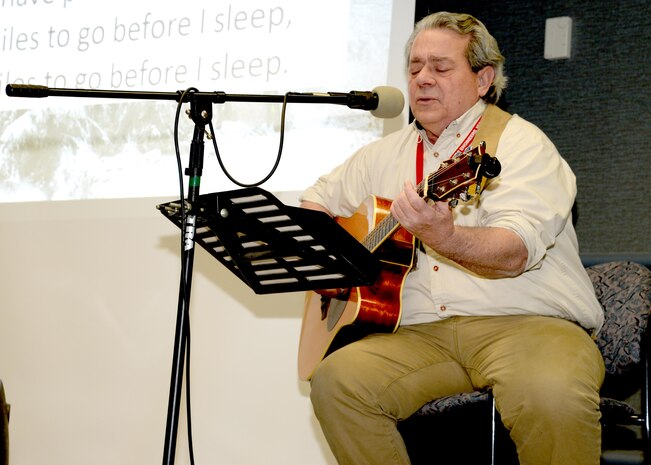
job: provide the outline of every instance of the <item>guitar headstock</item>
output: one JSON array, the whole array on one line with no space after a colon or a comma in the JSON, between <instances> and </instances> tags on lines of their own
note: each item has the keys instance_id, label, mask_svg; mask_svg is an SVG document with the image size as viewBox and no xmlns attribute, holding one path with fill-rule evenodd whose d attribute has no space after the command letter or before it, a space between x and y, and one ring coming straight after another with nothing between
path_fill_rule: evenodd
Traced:
<instances>
[{"instance_id":1,"label":"guitar headstock","mask_svg":"<svg viewBox=\"0 0 651 465\"><path fill-rule=\"evenodd\" d=\"M500 174L501 166L497 158L485 153L485 142L481 141L479 145L468 151L443 162L436 171L430 174L422 184L422 196L437 201L449 201L452 207L456 206L458 200L467 201L480 194L488 179L495 177Z\"/></svg>"}]
</instances>

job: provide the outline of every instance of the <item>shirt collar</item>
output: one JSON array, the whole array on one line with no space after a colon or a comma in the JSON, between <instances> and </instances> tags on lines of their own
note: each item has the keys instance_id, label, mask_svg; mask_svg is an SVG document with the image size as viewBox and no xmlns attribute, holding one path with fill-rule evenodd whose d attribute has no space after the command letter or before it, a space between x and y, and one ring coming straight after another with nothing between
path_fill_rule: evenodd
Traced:
<instances>
[{"instance_id":1,"label":"shirt collar","mask_svg":"<svg viewBox=\"0 0 651 465\"><path fill-rule=\"evenodd\" d=\"M439 139L444 138L446 134L451 132L455 134L459 133L464 134L470 131L477 120L481 116L485 110L487 105L483 99L479 99L474 105L458 118L452 121L439 137ZM425 129L416 121L414 121L414 126L421 137L430 148L433 146L427 137Z\"/></svg>"}]
</instances>

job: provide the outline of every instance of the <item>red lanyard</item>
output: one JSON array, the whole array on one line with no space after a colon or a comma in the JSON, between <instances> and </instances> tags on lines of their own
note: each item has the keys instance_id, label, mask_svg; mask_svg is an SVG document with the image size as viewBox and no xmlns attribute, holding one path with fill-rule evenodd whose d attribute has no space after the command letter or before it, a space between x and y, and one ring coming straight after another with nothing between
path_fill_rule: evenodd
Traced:
<instances>
[{"instance_id":1,"label":"red lanyard","mask_svg":"<svg viewBox=\"0 0 651 465\"><path fill-rule=\"evenodd\" d=\"M416 184L419 185L423 178L424 153L424 147L423 139L419 133L418 138L416 157Z\"/></svg>"},{"instance_id":2,"label":"red lanyard","mask_svg":"<svg viewBox=\"0 0 651 465\"><path fill-rule=\"evenodd\" d=\"M424 160L424 141L419 133L418 138L416 157L416 183L418 184L423 180ZM477 131L481 119L481 115L464 140L453 153L450 158L465 151L472 142Z\"/></svg>"}]
</instances>

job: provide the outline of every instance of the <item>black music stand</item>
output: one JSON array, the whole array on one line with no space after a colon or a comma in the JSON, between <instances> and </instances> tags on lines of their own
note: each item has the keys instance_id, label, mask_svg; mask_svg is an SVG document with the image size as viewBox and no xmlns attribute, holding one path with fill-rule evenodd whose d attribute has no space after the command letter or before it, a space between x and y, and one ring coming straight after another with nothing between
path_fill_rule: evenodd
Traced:
<instances>
[{"instance_id":1,"label":"black music stand","mask_svg":"<svg viewBox=\"0 0 651 465\"><path fill-rule=\"evenodd\" d=\"M179 407L189 323L189 298L192 276L194 244L200 245L259 294L371 285L379 272L380 263L366 248L325 213L284 205L276 197L258 187L245 189L201 195L194 189L193 201L175 201L158 205L160 212L180 228L184 238L183 263L176 328L164 451L163 465L173 465L178 427Z\"/></svg>"},{"instance_id":2,"label":"black music stand","mask_svg":"<svg viewBox=\"0 0 651 465\"><path fill-rule=\"evenodd\" d=\"M325 213L285 205L269 192L257 187L200 195L198 201L188 207L188 214L196 216L196 228L194 240L249 286L256 294L264 294L369 285L373 284L379 270L379 261L359 242ZM182 229L181 206L179 201L157 205L161 213Z\"/></svg>"}]
</instances>

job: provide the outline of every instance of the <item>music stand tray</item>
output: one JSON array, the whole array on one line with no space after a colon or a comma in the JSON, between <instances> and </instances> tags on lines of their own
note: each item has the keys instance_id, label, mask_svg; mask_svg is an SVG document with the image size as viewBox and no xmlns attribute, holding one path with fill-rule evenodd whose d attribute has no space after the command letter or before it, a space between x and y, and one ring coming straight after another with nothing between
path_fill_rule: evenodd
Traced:
<instances>
[{"instance_id":1,"label":"music stand tray","mask_svg":"<svg viewBox=\"0 0 651 465\"><path fill-rule=\"evenodd\" d=\"M193 239L258 294L276 293L370 285L374 283L379 271L379 261L357 240L325 213L301 208L284 205L273 195L258 187L200 195L198 201L191 205L186 201L186 215L196 217L196 231ZM161 213L180 228L184 229L180 200L157 205Z\"/></svg>"}]
</instances>

